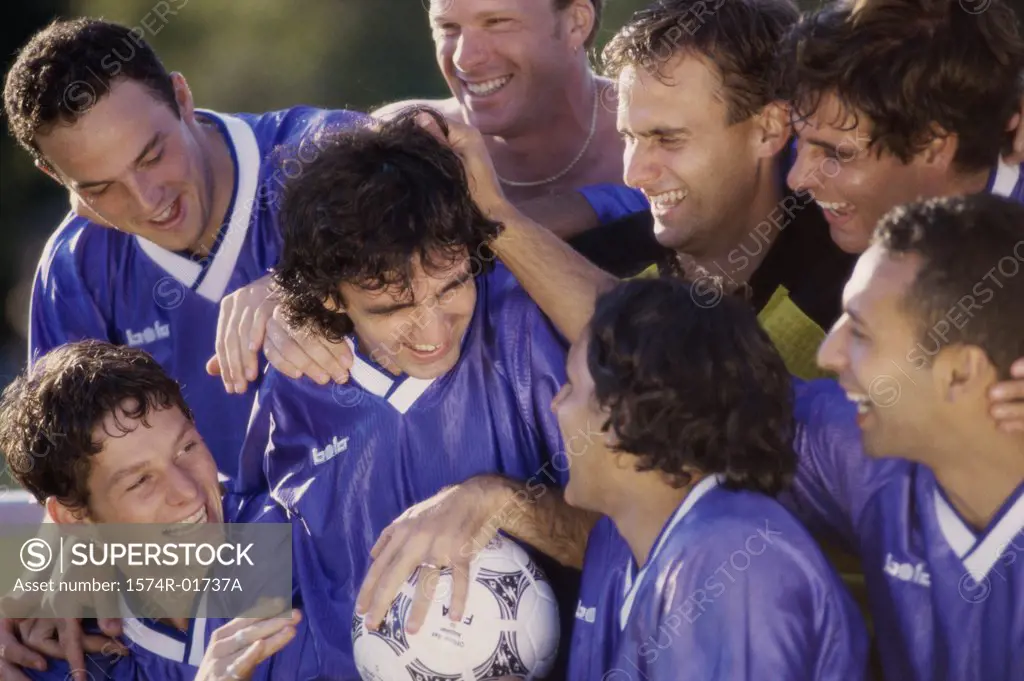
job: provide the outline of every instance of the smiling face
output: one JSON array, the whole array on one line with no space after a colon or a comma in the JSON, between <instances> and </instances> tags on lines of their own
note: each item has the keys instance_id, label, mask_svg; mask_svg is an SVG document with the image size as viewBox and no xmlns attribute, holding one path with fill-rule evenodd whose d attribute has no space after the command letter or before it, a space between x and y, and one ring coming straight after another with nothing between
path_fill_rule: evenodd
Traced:
<instances>
[{"instance_id":1,"label":"smiling face","mask_svg":"<svg viewBox=\"0 0 1024 681\"><path fill-rule=\"evenodd\" d=\"M415 378L428 379L439 377L454 367L459 358L461 342L472 318L476 301L476 285L470 269L471 260L464 254L438 270L426 272L417 260L413 267L412 291L390 289L371 291L346 282L340 285L340 293L361 348L383 367L396 374L404 373Z\"/></svg>"},{"instance_id":2,"label":"smiling face","mask_svg":"<svg viewBox=\"0 0 1024 681\"><path fill-rule=\"evenodd\" d=\"M826 94L817 109L807 120L797 121L794 127L798 140L796 160L788 176L788 185L795 190L809 192L823 209L834 242L847 253L862 253L867 249L876 224L891 208L920 198L940 195L948 163L930 161L926 150L905 163L891 153L868 146L871 139L871 121L864 115L855 116L842 106L835 94Z\"/></svg>"},{"instance_id":3,"label":"smiling face","mask_svg":"<svg viewBox=\"0 0 1024 681\"><path fill-rule=\"evenodd\" d=\"M190 93L182 77L175 74L173 80L181 117L139 82L126 79L114 80L110 90L72 125L58 125L43 135L37 135L36 144L62 183L94 213L121 231L139 235L166 249L177 251L195 247L201 240L212 214L213 188L210 166L204 155Z\"/></svg>"},{"instance_id":4,"label":"smiling face","mask_svg":"<svg viewBox=\"0 0 1024 681\"><path fill-rule=\"evenodd\" d=\"M705 59L684 55L663 66L666 83L642 68L627 66L618 77L619 98L618 127L626 142L624 160L626 185L642 190L651 202L657 240L665 247L696 256L723 253L737 244L749 226L738 220L731 219L751 203L759 165L755 138L756 128L753 119L730 125L728 121L728 104L722 96L720 77Z\"/></svg>"},{"instance_id":5,"label":"smiling face","mask_svg":"<svg viewBox=\"0 0 1024 681\"><path fill-rule=\"evenodd\" d=\"M143 421L127 419L123 414L110 414L94 429L94 440L100 443L101 450L90 458L88 483L89 501L85 522L118 524L222 523L223 515L216 465L210 452L196 430L193 422L177 407L150 410ZM131 429L123 435L121 429Z\"/></svg>"},{"instance_id":6,"label":"smiling face","mask_svg":"<svg viewBox=\"0 0 1024 681\"><path fill-rule=\"evenodd\" d=\"M555 11L553 0L430 0L429 13L438 64L452 94L460 104L469 123L487 135L509 135L547 119L545 102L559 102L573 66L573 57L580 40L568 31L568 11Z\"/></svg>"},{"instance_id":7,"label":"smiling face","mask_svg":"<svg viewBox=\"0 0 1024 681\"><path fill-rule=\"evenodd\" d=\"M819 350L818 361L822 367L836 374L841 385L858 408L857 422L862 432L865 451L874 456L898 456L915 459L915 453L927 451L937 423L950 416L942 413L942 388L932 368L914 361L919 332L916 321L906 309L905 297L915 280L920 267L920 257L915 254L892 255L876 244L862 255L844 291L844 313L833 328Z\"/></svg>"}]
</instances>

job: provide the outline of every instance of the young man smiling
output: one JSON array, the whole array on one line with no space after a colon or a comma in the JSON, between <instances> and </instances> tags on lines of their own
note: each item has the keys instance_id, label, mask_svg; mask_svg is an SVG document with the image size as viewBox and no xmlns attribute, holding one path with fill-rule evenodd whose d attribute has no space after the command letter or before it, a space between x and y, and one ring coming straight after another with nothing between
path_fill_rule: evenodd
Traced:
<instances>
[{"instance_id":1,"label":"young man smiling","mask_svg":"<svg viewBox=\"0 0 1024 681\"><path fill-rule=\"evenodd\" d=\"M1024 571L1024 433L1001 430L989 412L989 389L1009 376L1010 366L1024 350L1024 206L1001 197L980 194L968 197L936 199L895 209L883 220L868 250L862 255L844 293L844 314L820 349L820 364L837 375L840 383L817 382L798 388L798 448L802 460L787 503L809 527L834 537L861 557L885 677L912 681L1013 679L1024 669L1024 612L1021 597ZM945 341L935 347L933 335L948 325ZM975 303L966 314L961 307L966 297Z\"/></svg>"},{"instance_id":2,"label":"young man smiling","mask_svg":"<svg viewBox=\"0 0 1024 681\"><path fill-rule=\"evenodd\" d=\"M350 385L324 386L269 371L259 393L243 455L241 481L244 490L268 488L273 498L290 514L296 538L295 568L305 599L305 617L321 645L325 667L355 677L350 628L354 611L365 613L370 628L395 615L389 607L400 586L419 565L455 568L450 617L461 620L473 547L483 546L498 529L493 520L528 478L552 488L505 530L568 564L582 551L569 540L586 535L594 516L565 506L558 491L566 467L555 462L563 443L548 404L564 380L565 345L539 309L489 251L486 244L502 229L475 206L459 159L406 115L376 126L323 141L323 152L287 189L281 215L284 249L275 277L291 323L329 340L350 342L355 354ZM567 614L574 599L574 579L554 565L545 565ZM430 594L422 593L413 605L407 630L416 631L423 618ZM414 517L405 511L420 503L434 503L430 513Z\"/></svg>"},{"instance_id":3,"label":"young man smiling","mask_svg":"<svg viewBox=\"0 0 1024 681\"><path fill-rule=\"evenodd\" d=\"M298 343L271 319L274 299L268 297L268 271L276 262L280 245L276 222L277 200L284 174L273 150L282 143L298 146L318 129L354 126L363 119L354 113L300 107L257 115L231 115L197 109L186 80L180 73L169 73L148 44L128 27L95 19L80 18L55 22L35 34L18 54L4 81L4 107L11 133L42 171L61 184L95 220L70 213L52 235L40 260L31 298L28 363L60 344L89 337L146 349L181 383L223 475L233 478L258 375L258 352L262 346L270 359L300 375L305 370L323 382L344 376L344 368L320 342ZM298 158L308 158L317 152L306 143Z\"/></svg>"},{"instance_id":4,"label":"young man smiling","mask_svg":"<svg viewBox=\"0 0 1024 681\"><path fill-rule=\"evenodd\" d=\"M621 276L633 275L662 254L650 231L616 219L649 208L641 193L622 185L622 142L615 130L616 93L614 83L595 74L587 56L597 37L606 0L432 0L427 6L439 71L449 87L451 97L439 100L410 100L389 104L374 113L385 117L413 105L426 105L443 113L449 120L466 122L483 132L508 196L528 213L602 267Z\"/></svg>"},{"instance_id":5,"label":"young man smiling","mask_svg":"<svg viewBox=\"0 0 1024 681\"><path fill-rule=\"evenodd\" d=\"M203 440L177 383L146 352L98 341L82 341L61 346L43 356L6 389L0 401L0 447L17 481L43 505L54 523L181 524L222 523L226 519L243 522L282 522L275 507L262 504L260 499L224 501L215 461ZM25 651L5 651L0 667L4 680L79 681L101 677L116 681L141 681L146 678L170 681L224 681L250 678L254 672L261 678L295 679L303 664L315 665L315 658L302 646L289 647L289 656L273 674L272 663L263 663L301 632L299 616L227 621L222 618L132 617L127 611L121 632L131 651L127 656L89 655L83 668L52 657L46 660Z\"/></svg>"}]
</instances>

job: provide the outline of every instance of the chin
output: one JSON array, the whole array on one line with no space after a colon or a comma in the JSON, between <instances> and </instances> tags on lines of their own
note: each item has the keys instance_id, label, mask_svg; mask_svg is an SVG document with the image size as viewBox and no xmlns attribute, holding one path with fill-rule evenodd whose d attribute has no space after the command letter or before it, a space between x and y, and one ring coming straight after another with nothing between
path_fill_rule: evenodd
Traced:
<instances>
[{"instance_id":1,"label":"chin","mask_svg":"<svg viewBox=\"0 0 1024 681\"><path fill-rule=\"evenodd\" d=\"M460 355L456 350L448 356L443 357L429 364L413 363L415 362L404 363L400 367L401 371L411 377L424 380L430 380L435 379L447 373L456 365Z\"/></svg>"},{"instance_id":2,"label":"chin","mask_svg":"<svg viewBox=\"0 0 1024 681\"><path fill-rule=\"evenodd\" d=\"M858 255L863 253L870 247L870 236L866 236L855 224L854 229L830 230L830 235L833 241L843 252L854 255Z\"/></svg>"}]
</instances>

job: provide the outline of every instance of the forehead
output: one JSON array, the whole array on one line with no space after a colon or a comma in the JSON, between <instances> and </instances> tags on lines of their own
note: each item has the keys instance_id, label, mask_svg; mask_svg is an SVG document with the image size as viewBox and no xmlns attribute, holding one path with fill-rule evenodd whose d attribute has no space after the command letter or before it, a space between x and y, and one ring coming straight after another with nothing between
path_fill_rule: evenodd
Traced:
<instances>
[{"instance_id":1,"label":"forehead","mask_svg":"<svg viewBox=\"0 0 1024 681\"><path fill-rule=\"evenodd\" d=\"M137 81L122 79L114 82L109 92L104 96L72 125L59 124L44 135L37 136L36 142L44 156L66 175L76 180L109 179L124 171L156 133L170 131L178 120L169 105L155 97L151 91Z\"/></svg>"},{"instance_id":2,"label":"forehead","mask_svg":"<svg viewBox=\"0 0 1024 681\"><path fill-rule=\"evenodd\" d=\"M128 418L124 413L125 408L130 409L136 405L126 402L115 412L108 413L102 422L93 430L93 439L101 447L100 452L93 457L94 470L113 472L125 466L140 462L171 449L183 431L193 425L177 406L157 410L152 408L146 415L144 424L141 420Z\"/></svg>"},{"instance_id":3,"label":"forehead","mask_svg":"<svg viewBox=\"0 0 1024 681\"><path fill-rule=\"evenodd\" d=\"M844 290L844 301L848 308L854 308L868 323L886 315L885 324L891 324L892 315L906 316L901 304L915 280L920 267L920 257L915 253L901 254L891 254L877 244L873 244L859 259Z\"/></svg>"},{"instance_id":4,"label":"forehead","mask_svg":"<svg viewBox=\"0 0 1024 681\"><path fill-rule=\"evenodd\" d=\"M350 305L379 305L421 301L448 285L452 280L470 273L471 260L464 251L449 262L437 261L442 263L440 267L432 268L429 272L424 269L418 256L412 260L412 272L411 291L394 287L373 290L344 281L339 287L343 298Z\"/></svg>"},{"instance_id":5,"label":"forehead","mask_svg":"<svg viewBox=\"0 0 1024 681\"><path fill-rule=\"evenodd\" d=\"M449 17L457 15L464 16L469 16L480 14L507 12L528 13L540 11L553 12L555 0L430 0L428 11L431 17L444 16Z\"/></svg>"},{"instance_id":6,"label":"forehead","mask_svg":"<svg viewBox=\"0 0 1024 681\"><path fill-rule=\"evenodd\" d=\"M618 80L619 99L618 120L619 127L636 133L658 128L685 127L725 127L727 107L722 90L722 82L717 70L703 58L684 53L660 65L659 73L651 73L646 67L628 66L620 73Z\"/></svg>"},{"instance_id":7,"label":"forehead","mask_svg":"<svg viewBox=\"0 0 1024 681\"><path fill-rule=\"evenodd\" d=\"M858 141L863 145L870 140L871 120L867 115L843 103L835 92L829 92L821 95L813 112L807 117L795 116L794 129L799 135L834 141L845 138Z\"/></svg>"}]
</instances>

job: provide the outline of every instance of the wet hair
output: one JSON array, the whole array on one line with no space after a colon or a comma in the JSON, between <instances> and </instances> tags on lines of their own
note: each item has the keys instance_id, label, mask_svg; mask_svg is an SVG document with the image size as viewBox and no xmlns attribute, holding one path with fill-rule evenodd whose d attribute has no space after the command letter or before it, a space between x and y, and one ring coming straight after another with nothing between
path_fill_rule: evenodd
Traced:
<instances>
[{"instance_id":1,"label":"wet hair","mask_svg":"<svg viewBox=\"0 0 1024 681\"><path fill-rule=\"evenodd\" d=\"M797 460L791 444L795 432L791 378L780 356L748 304L727 295L708 307L706 296L698 296L688 283L668 278L624 281L599 298L589 329L587 364L594 381L596 401L609 414L603 429L613 431L618 441L617 448L639 457L639 471L657 470L665 474L677 488L690 483L692 471L723 475L726 485L775 495L792 478Z\"/></svg>"},{"instance_id":2,"label":"wet hair","mask_svg":"<svg viewBox=\"0 0 1024 681\"><path fill-rule=\"evenodd\" d=\"M415 260L427 273L443 271L467 256L473 275L493 268L494 256L486 245L499 234L502 225L486 217L474 203L462 163L454 153L415 122L414 117L425 109L415 108L404 112L393 120L330 135L316 143L319 153L285 187L279 219L283 237L282 254L274 275L288 320L297 327L307 329L336 342L354 330L348 315L328 309L324 301L331 301L335 310L344 305L339 288L343 282L370 291L392 290L411 295ZM441 115L431 112L446 135L448 128Z\"/></svg>"},{"instance_id":3,"label":"wet hair","mask_svg":"<svg viewBox=\"0 0 1024 681\"><path fill-rule=\"evenodd\" d=\"M192 421L192 414L185 402L179 386L151 356L144 351L94 340L87 340L59 346L40 358L9 385L0 398L0 449L14 478L40 502L52 496L71 509L86 509L89 503L88 483L91 457L103 450L95 432L110 414L116 415L114 428L124 435L135 428L128 422L139 421L148 426L146 419L150 412L177 407Z\"/></svg>"}]
</instances>

